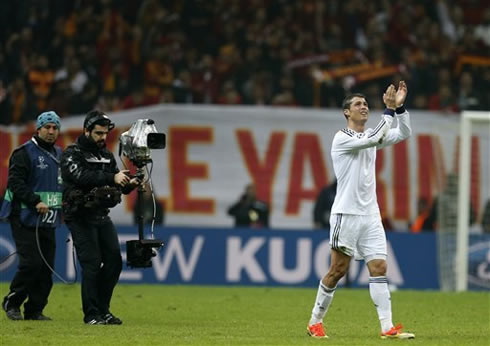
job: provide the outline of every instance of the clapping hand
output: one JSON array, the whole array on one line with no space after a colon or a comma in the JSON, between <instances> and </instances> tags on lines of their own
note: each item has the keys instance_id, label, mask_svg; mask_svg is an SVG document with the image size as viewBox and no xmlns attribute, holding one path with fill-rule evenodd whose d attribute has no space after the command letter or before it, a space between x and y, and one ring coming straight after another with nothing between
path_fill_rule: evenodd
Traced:
<instances>
[{"instance_id":1,"label":"clapping hand","mask_svg":"<svg viewBox=\"0 0 490 346\"><path fill-rule=\"evenodd\" d=\"M386 90L384 94L383 95L383 101L385 104L387 108L392 109L394 110L396 107L396 98L397 92L393 84L391 84Z\"/></svg>"},{"instance_id":2,"label":"clapping hand","mask_svg":"<svg viewBox=\"0 0 490 346\"><path fill-rule=\"evenodd\" d=\"M396 92L396 106L397 108L402 106L404 104L408 91L406 84L404 81L400 81L399 84L398 89Z\"/></svg>"}]
</instances>

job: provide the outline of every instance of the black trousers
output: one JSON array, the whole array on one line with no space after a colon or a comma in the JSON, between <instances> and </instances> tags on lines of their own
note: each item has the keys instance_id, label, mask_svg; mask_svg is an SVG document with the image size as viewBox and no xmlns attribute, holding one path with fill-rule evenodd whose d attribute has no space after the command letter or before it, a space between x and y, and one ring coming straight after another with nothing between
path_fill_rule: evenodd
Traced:
<instances>
[{"instance_id":1,"label":"black trousers","mask_svg":"<svg viewBox=\"0 0 490 346\"><path fill-rule=\"evenodd\" d=\"M18 269L10 285L10 291L4 300L8 308L18 308L27 300L24 305L24 314L28 316L41 313L48 302L48 297L53 286L52 273L41 257L36 240L36 230L32 227L27 227L21 224L19 217L13 216L9 218L13 238L16 245L19 260ZM55 228L39 228L38 232L40 248L44 257L50 266L54 268L55 253L56 249Z\"/></svg>"},{"instance_id":2,"label":"black trousers","mask_svg":"<svg viewBox=\"0 0 490 346\"><path fill-rule=\"evenodd\" d=\"M71 232L77 254L82 270L81 295L85 322L109 312L111 298L115 287L118 281L122 268L122 260L118 237L114 226L109 217L102 217L89 220L84 219L70 220L65 221Z\"/></svg>"}]
</instances>

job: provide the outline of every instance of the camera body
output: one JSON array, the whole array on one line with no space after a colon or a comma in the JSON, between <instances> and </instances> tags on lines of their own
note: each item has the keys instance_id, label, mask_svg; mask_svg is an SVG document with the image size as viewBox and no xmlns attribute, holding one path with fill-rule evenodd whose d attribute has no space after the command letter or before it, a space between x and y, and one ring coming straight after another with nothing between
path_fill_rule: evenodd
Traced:
<instances>
[{"instance_id":1,"label":"camera body","mask_svg":"<svg viewBox=\"0 0 490 346\"><path fill-rule=\"evenodd\" d=\"M127 262L127 266L133 268L147 268L153 266L151 261L152 257L156 256L156 252L152 249L157 249L163 246L163 241L159 240L151 239L141 239L137 240L131 240L126 242Z\"/></svg>"},{"instance_id":2,"label":"camera body","mask_svg":"<svg viewBox=\"0 0 490 346\"><path fill-rule=\"evenodd\" d=\"M119 152L126 156L136 167L142 167L151 161L151 156L150 149L164 149L166 145L166 137L164 133L158 133L155 125L153 119L138 119L131 127L129 130L121 134Z\"/></svg>"}]
</instances>

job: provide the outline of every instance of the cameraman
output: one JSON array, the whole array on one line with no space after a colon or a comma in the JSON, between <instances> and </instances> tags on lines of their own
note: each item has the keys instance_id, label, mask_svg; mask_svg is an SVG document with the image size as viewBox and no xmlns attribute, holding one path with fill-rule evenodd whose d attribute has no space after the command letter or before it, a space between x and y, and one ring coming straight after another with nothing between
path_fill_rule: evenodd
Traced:
<instances>
[{"instance_id":1,"label":"cameraman","mask_svg":"<svg viewBox=\"0 0 490 346\"><path fill-rule=\"evenodd\" d=\"M103 112L95 110L88 113L84 121L84 133L77 138L75 143L66 148L62 155L61 166L63 181L63 209L66 223L71 232L78 258L82 268L81 294L85 323L90 325L105 324L122 324L121 320L113 315L109 309L114 288L118 281L122 266L122 262L118 237L114 226L109 216L109 209L119 203L121 192L127 194L141 183L138 179L129 177L126 171L119 171L114 156L106 147L106 137L115 126Z\"/></svg>"},{"instance_id":2,"label":"cameraman","mask_svg":"<svg viewBox=\"0 0 490 346\"><path fill-rule=\"evenodd\" d=\"M56 243L55 238L55 228L60 225L61 215L61 178L59 168L61 150L55 143L58 137L60 128L60 120L57 114L51 110L39 115L36 122L37 133L28 141L13 151L9 161L8 184L0 212L0 218L8 217L19 260L18 269L11 283L9 293L3 300L2 306L10 320L34 320L47 321L52 319L42 314L44 308L47 304L49 295L53 284L51 271L48 266L54 267ZM19 309L26 299L24 306L24 318Z\"/></svg>"}]
</instances>

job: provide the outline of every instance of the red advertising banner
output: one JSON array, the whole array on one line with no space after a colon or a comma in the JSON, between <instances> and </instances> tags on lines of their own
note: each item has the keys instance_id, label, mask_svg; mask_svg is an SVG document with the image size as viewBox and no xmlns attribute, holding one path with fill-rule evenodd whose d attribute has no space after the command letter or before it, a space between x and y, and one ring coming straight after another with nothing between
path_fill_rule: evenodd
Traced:
<instances>
[{"instance_id":1,"label":"red advertising banner","mask_svg":"<svg viewBox=\"0 0 490 346\"><path fill-rule=\"evenodd\" d=\"M153 165L152 177L156 196L165 206L167 225L201 226L231 226L233 221L227 214L227 208L238 199L247 184L256 183L259 198L271 205L270 224L272 228L311 228L314 201L320 189L334 180L330 154L331 142L336 132L346 126L345 119L340 110L315 110L294 108L160 105L108 114L117 125L108 138L108 147L118 156L118 137L139 118L150 118L155 121L157 129L167 134L167 149L152 151ZM404 229L415 218L417 200L422 197L431 201L444 189L447 175L458 170L459 116L450 116L427 112L411 112L412 136L409 140L379 151L376 165L378 201L383 215L391 219L397 228ZM474 129L472 145L472 159L471 202L480 219L486 201L490 198L490 126L484 124ZM30 138L34 130L33 124L22 127L0 127L0 193L6 189L8 160L13 149ZM81 132L84 116L76 116L62 119L62 132L57 143L63 147L73 142ZM134 192L110 213L117 224L133 224L132 212L135 196ZM378 121L381 111L372 110L368 125L374 126Z\"/></svg>"}]
</instances>

